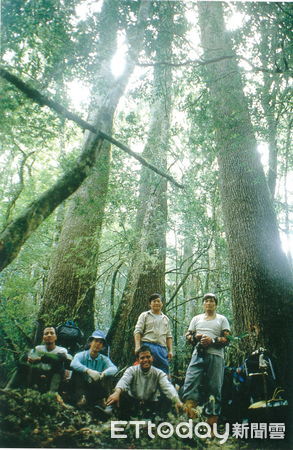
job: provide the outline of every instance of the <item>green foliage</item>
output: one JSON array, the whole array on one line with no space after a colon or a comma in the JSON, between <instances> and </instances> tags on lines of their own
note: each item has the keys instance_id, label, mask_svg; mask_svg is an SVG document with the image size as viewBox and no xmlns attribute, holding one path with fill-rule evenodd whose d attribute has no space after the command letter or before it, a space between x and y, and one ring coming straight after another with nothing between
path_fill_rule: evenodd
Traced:
<instances>
[{"instance_id":1,"label":"green foliage","mask_svg":"<svg viewBox=\"0 0 293 450\"><path fill-rule=\"evenodd\" d=\"M151 440L148 435L146 427L142 428L139 440L135 435L135 427L128 427L126 440L111 438L111 422L102 423L86 412L78 410L60 401L56 394L51 393L41 394L36 391L28 390L18 390L0 391L0 436L1 444L7 447L57 448L161 448L178 448L191 449L195 446L200 449L206 447L198 437L191 440L178 438L175 434L167 439L157 436ZM176 417L169 413L166 419L175 427L179 422L186 421L186 416Z\"/></svg>"},{"instance_id":2,"label":"green foliage","mask_svg":"<svg viewBox=\"0 0 293 450\"><path fill-rule=\"evenodd\" d=\"M82 442L83 438L83 433L78 431L90 423L91 418L87 413L74 410L72 407L65 407L58 402L56 395L52 393L40 394L39 392L27 389L23 390L1 391L0 397L1 443L8 447L79 447L78 443Z\"/></svg>"}]
</instances>

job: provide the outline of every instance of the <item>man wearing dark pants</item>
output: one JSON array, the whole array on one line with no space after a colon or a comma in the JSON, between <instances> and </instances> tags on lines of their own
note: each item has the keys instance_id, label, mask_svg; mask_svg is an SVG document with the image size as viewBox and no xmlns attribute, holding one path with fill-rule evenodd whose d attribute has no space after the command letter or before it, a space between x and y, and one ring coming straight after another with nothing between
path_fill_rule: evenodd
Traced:
<instances>
[{"instance_id":1,"label":"man wearing dark pants","mask_svg":"<svg viewBox=\"0 0 293 450\"><path fill-rule=\"evenodd\" d=\"M28 357L19 363L18 369L7 387L8 388L23 387L35 387L42 392L50 391L53 392L58 392L61 382L66 377L72 357L68 352L66 348L56 345L57 337L55 328L52 326L46 326L43 331L43 344L37 346L29 352Z\"/></svg>"},{"instance_id":2,"label":"man wearing dark pants","mask_svg":"<svg viewBox=\"0 0 293 450\"><path fill-rule=\"evenodd\" d=\"M217 303L217 299L214 294L208 293L203 297L204 314L199 314L192 319L186 336L191 343L193 340L196 345L192 355L191 361L188 367L182 392L182 398L185 402L187 412L198 404L202 402L201 393L201 386L205 384L207 397L205 405L205 412L208 417L207 422L211 425L217 422L220 413L221 401L221 392L224 374L224 355L223 346L227 345L228 341L227 337L230 331L230 327L227 318L216 313Z\"/></svg>"},{"instance_id":3,"label":"man wearing dark pants","mask_svg":"<svg viewBox=\"0 0 293 450\"><path fill-rule=\"evenodd\" d=\"M117 371L117 368L108 357L100 353L103 348L106 341L104 333L100 331L95 331L90 337L90 346L89 350L83 351L76 354L70 366L73 371L73 381L75 398L77 406L84 406L85 404L94 405L96 401L106 398L111 390L111 376L115 375Z\"/></svg>"}]
</instances>

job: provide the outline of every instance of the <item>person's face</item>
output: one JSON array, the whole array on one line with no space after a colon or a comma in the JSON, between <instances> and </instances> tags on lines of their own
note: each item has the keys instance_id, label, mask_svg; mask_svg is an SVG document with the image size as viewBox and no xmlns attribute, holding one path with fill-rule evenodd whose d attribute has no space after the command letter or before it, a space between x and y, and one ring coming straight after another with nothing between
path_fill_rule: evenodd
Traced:
<instances>
[{"instance_id":1,"label":"person's face","mask_svg":"<svg viewBox=\"0 0 293 450\"><path fill-rule=\"evenodd\" d=\"M101 351L104 345L104 341L100 339L93 338L91 342L90 343L90 354L94 356L98 354L99 351Z\"/></svg>"},{"instance_id":2,"label":"person's face","mask_svg":"<svg viewBox=\"0 0 293 450\"><path fill-rule=\"evenodd\" d=\"M44 329L43 334L43 340L45 344L53 344L56 342L57 338L55 330L53 327L48 327Z\"/></svg>"},{"instance_id":3,"label":"person's face","mask_svg":"<svg viewBox=\"0 0 293 450\"><path fill-rule=\"evenodd\" d=\"M149 351L145 351L147 352L142 352L139 354L138 361L142 370L148 370L151 366L153 362L153 357Z\"/></svg>"},{"instance_id":4,"label":"person's face","mask_svg":"<svg viewBox=\"0 0 293 450\"><path fill-rule=\"evenodd\" d=\"M207 312L213 312L215 311L217 306L214 298L209 297L205 299L203 303L204 309Z\"/></svg>"},{"instance_id":5,"label":"person's face","mask_svg":"<svg viewBox=\"0 0 293 450\"><path fill-rule=\"evenodd\" d=\"M160 298L156 298L158 299L153 299L150 303L151 311L155 313L161 312L163 305L163 304Z\"/></svg>"}]
</instances>

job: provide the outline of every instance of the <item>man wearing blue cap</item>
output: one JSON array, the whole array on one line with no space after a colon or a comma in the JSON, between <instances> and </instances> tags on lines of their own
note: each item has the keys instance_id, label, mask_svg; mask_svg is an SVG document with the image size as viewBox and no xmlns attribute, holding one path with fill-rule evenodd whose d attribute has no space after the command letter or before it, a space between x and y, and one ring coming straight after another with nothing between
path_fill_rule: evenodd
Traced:
<instances>
[{"instance_id":1,"label":"man wearing blue cap","mask_svg":"<svg viewBox=\"0 0 293 450\"><path fill-rule=\"evenodd\" d=\"M89 349L76 354L70 366L73 371L73 381L75 389L76 402L77 406L83 406L87 403L94 404L96 400L107 397L110 387L109 381L111 376L115 375L118 369L117 368L108 357L100 353L102 350L106 342L105 334L101 331L98 330L93 332L89 339L90 343Z\"/></svg>"}]
</instances>

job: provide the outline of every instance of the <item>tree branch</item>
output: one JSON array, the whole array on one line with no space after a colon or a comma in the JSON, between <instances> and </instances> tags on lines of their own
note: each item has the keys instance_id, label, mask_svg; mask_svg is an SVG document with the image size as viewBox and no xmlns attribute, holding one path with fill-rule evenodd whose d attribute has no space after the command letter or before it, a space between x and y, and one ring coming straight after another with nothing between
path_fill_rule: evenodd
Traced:
<instances>
[{"instance_id":1,"label":"tree branch","mask_svg":"<svg viewBox=\"0 0 293 450\"><path fill-rule=\"evenodd\" d=\"M19 174L19 180L18 184L15 188L15 190L9 203L7 207L7 210L5 215L4 226L5 227L8 225L12 210L13 210L18 199L24 188L24 170L26 162L29 157L35 153L35 151L30 152L29 154L25 154L16 142L13 143L19 148L23 155L23 159L20 163Z\"/></svg>"},{"instance_id":2,"label":"tree branch","mask_svg":"<svg viewBox=\"0 0 293 450\"><path fill-rule=\"evenodd\" d=\"M204 247L194 260L191 262L187 269L186 273L183 277L179 284L177 286L173 294L170 298L166 304L166 307L171 303L176 296L180 289L184 284L188 278L192 273L192 270L191 270L194 265L198 260L210 247L212 243L213 239L213 236L210 240L210 241L206 247Z\"/></svg>"},{"instance_id":3,"label":"tree branch","mask_svg":"<svg viewBox=\"0 0 293 450\"><path fill-rule=\"evenodd\" d=\"M127 146L121 143L114 138L104 133L100 130L98 130L92 125L81 118L77 114L73 113L58 103L41 94L37 89L31 87L20 79L3 68L0 68L0 76L5 79L16 87L28 97L37 103L41 106L47 106L62 116L74 122L83 129L87 129L101 138L108 141L136 159L143 165L147 167L159 175L167 179L178 187L183 188L184 186L179 183L170 175L162 171L147 161L141 156L132 150Z\"/></svg>"},{"instance_id":4,"label":"tree branch","mask_svg":"<svg viewBox=\"0 0 293 450\"><path fill-rule=\"evenodd\" d=\"M209 60L196 59L192 60L187 60L183 62L173 63L169 61L162 61L151 63L139 63L136 65L143 67L156 66L161 65L165 65L174 67L178 67L190 65L205 65L221 61L222 60L228 59L235 58L235 55L225 55L227 56L216 57L218 58L213 58Z\"/></svg>"},{"instance_id":5,"label":"tree branch","mask_svg":"<svg viewBox=\"0 0 293 450\"><path fill-rule=\"evenodd\" d=\"M174 67L178 67L195 65L202 66L218 62L223 60L236 58L244 61L252 67L252 71L259 72L274 74L278 74L290 72L288 65L286 69L282 70L278 68L274 70L263 67L258 67L254 65L246 58L242 56L228 55L219 57L206 60L198 59L188 60L181 62L176 63L176 62L165 61L161 61L152 63L138 63L137 65L141 67L149 67L161 65L169 66Z\"/></svg>"},{"instance_id":6,"label":"tree branch","mask_svg":"<svg viewBox=\"0 0 293 450\"><path fill-rule=\"evenodd\" d=\"M72 194L82 183L95 163L104 139L97 135L90 147L82 152L75 164L73 168L66 173L49 189L42 194L39 198L34 201L14 220L0 233L0 271L2 270L15 259L24 243L46 218L53 212L55 208Z\"/></svg>"}]
</instances>

